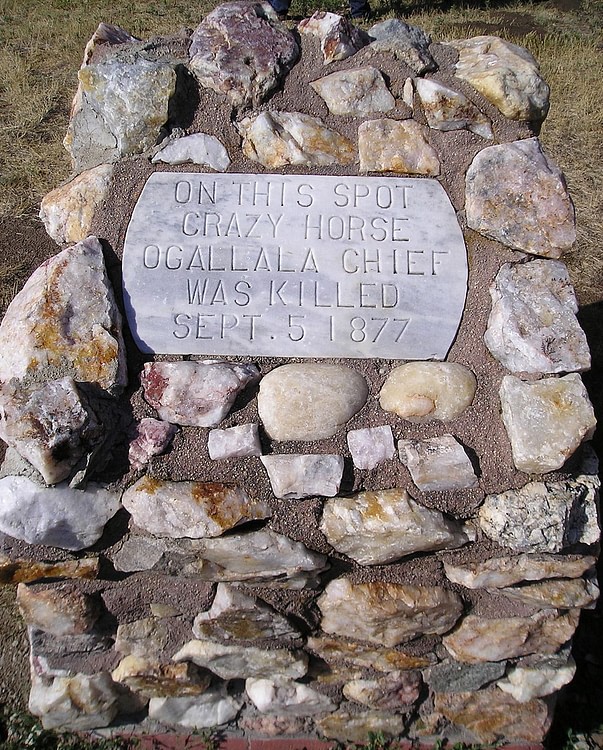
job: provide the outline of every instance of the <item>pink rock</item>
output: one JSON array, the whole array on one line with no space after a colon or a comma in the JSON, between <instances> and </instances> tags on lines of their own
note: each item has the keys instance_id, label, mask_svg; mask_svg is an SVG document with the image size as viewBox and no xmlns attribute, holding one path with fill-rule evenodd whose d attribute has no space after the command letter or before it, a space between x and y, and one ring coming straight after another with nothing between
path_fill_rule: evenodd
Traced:
<instances>
[{"instance_id":1,"label":"pink rock","mask_svg":"<svg viewBox=\"0 0 603 750\"><path fill-rule=\"evenodd\" d=\"M129 459L131 468L135 470L142 469L148 462L151 457L157 455L161 454L166 450L177 431L177 427L167 422L150 418L144 418L138 424L136 428L136 435L129 448Z\"/></svg>"},{"instance_id":2,"label":"pink rock","mask_svg":"<svg viewBox=\"0 0 603 750\"><path fill-rule=\"evenodd\" d=\"M317 11L309 18L303 19L298 26L298 30L302 33L312 34L320 39L325 65L335 61L347 59L368 44L370 40L367 34L355 27L345 18L337 14L324 11Z\"/></svg>"}]
</instances>

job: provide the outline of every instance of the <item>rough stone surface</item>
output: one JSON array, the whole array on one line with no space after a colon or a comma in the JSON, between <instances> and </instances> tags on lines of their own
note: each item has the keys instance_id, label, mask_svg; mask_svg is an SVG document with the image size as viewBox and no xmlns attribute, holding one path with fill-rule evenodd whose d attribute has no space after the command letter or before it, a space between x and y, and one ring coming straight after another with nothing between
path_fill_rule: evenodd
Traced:
<instances>
[{"instance_id":1,"label":"rough stone surface","mask_svg":"<svg viewBox=\"0 0 603 750\"><path fill-rule=\"evenodd\" d=\"M541 582L513 587L500 588L499 592L510 598L541 608L549 608L566 609L592 607L597 602L600 592L595 578L586 579L578 578L569 580L561 579Z\"/></svg>"},{"instance_id":2,"label":"rough stone surface","mask_svg":"<svg viewBox=\"0 0 603 750\"><path fill-rule=\"evenodd\" d=\"M345 366L316 363L285 364L273 370L262 379L258 396L258 411L267 434L274 440L282 441L291 440L311 441L331 437L364 406L368 395L368 388L365 380L358 372Z\"/></svg>"},{"instance_id":3,"label":"rough stone surface","mask_svg":"<svg viewBox=\"0 0 603 750\"><path fill-rule=\"evenodd\" d=\"M371 40L371 50L378 52L388 52L393 54L395 58L409 66L418 75L437 70L437 66L429 50L430 38L422 29L409 25L398 19L390 19L374 25L370 28L368 33Z\"/></svg>"},{"instance_id":4,"label":"rough stone surface","mask_svg":"<svg viewBox=\"0 0 603 750\"><path fill-rule=\"evenodd\" d=\"M260 712L278 714L288 716L306 716L333 711L338 706L329 697L304 684L284 679L264 679L248 678L245 684L246 691L251 701Z\"/></svg>"},{"instance_id":5,"label":"rough stone surface","mask_svg":"<svg viewBox=\"0 0 603 750\"><path fill-rule=\"evenodd\" d=\"M341 662L364 668L371 668L379 672L387 673L399 670L410 670L422 668L431 665L435 660L435 655L415 656L406 653L402 650L390 648L381 648L357 642L352 642L338 638L325 636L309 637L307 641L307 648L329 664L336 665ZM350 671L346 669L346 675Z\"/></svg>"},{"instance_id":6,"label":"rough stone surface","mask_svg":"<svg viewBox=\"0 0 603 750\"><path fill-rule=\"evenodd\" d=\"M472 615L466 616L452 633L444 636L443 641L445 647L456 660L472 664L482 662L503 660L535 653L546 654L553 654L572 637L578 623L579 609L560 614L551 610L538 612L530 617L514 617L487 619Z\"/></svg>"},{"instance_id":7,"label":"rough stone surface","mask_svg":"<svg viewBox=\"0 0 603 750\"><path fill-rule=\"evenodd\" d=\"M466 173L466 214L468 226L483 235L514 249L550 258L558 258L574 244L576 237L574 208L561 171L543 151L537 137L488 147L478 153Z\"/></svg>"},{"instance_id":8,"label":"rough stone surface","mask_svg":"<svg viewBox=\"0 0 603 750\"><path fill-rule=\"evenodd\" d=\"M49 259L36 270L10 304L0 326L0 381L5 384L12 378L28 382L42 382L68 375L78 382L92 382L113 393L121 390L126 383L125 353L121 331L121 318L106 274L101 244L96 237L90 237ZM19 347L14 346L14 341L19 341Z\"/></svg>"},{"instance_id":9,"label":"rough stone surface","mask_svg":"<svg viewBox=\"0 0 603 750\"><path fill-rule=\"evenodd\" d=\"M63 185L53 190L42 199L39 215L48 233L58 244L77 243L88 237L96 209L105 198L111 181L113 166L109 164L102 164L82 173Z\"/></svg>"},{"instance_id":10,"label":"rough stone surface","mask_svg":"<svg viewBox=\"0 0 603 750\"><path fill-rule=\"evenodd\" d=\"M347 682L343 687L343 694L349 700L367 706L372 709L397 712L403 712L412 710L414 704L419 698L422 686L422 680L420 672L406 671L395 671L375 679L357 679Z\"/></svg>"},{"instance_id":11,"label":"rough stone surface","mask_svg":"<svg viewBox=\"0 0 603 750\"><path fill-rule=\"evenodd\" d=\"M346 437L349 450L355 467L359 469L370 470L382 463L393 458L395 452L392 428L388 425L382 426L349 430Z\"/></svg>"},{"instance_id":12,"label":"rough stone surface","mask_svg":"<svg viewBox=\"0 0 603 750\"><path fill-rule=\"evenodd\" d=\"M233 106L257 105L268 97L298 58L299 48L294 36L279 22L276 14L267 2L235 2L222 3L207 15L192 35L189 51L191 68L201 85L226 95Z\"/></svg>"},{"instance_id":13,"label":"rough stone surface","mask_svg":"<svg viewBox=\"0 0 603 750\"><path fill-rule=\"evenodd\" d=\"M469 665L450 661L445 661L431 667L423 672L424 679L435 693L451 692L449 693L476 691L485 686L504 676L507 665L506 661L496 662L487 662Z\"/></svg>"},{"instance_id":14,"label":"rough stone surface","mask_svg":"<svg viewBox=\"0 0 603 750\"><path fill-rule=\"evenodd\" d=\"M81 592L64 588L58 588L46 589L20 584L17 589L17 603L22 617L28 625L52 634L56 636L77 635L89 632L96 622L100 613L97 601L90 596Z\"/></svg>"},{"instance_id":15,"label":"rough stone surface","mask_svg":"<svg viewBox=\"0 0 603 750\"><path fill-rule=\"evenodd\" d=\"M120 506L120 495L93 484L88 484L86 490L72 489L64 485L44 488L25 477L7 476L0 479L0 531L31 544L38 544L72 550L82 550L90 546L100 539L106 522L115 515Z\"/></svg>"},{"instance_id":16,"label":"rough stone surface","mask_svg":"<svg viewBox=\"0 0 603 750\"><path fill-rule=\"evenodd\" d=\"M228 695L226 691L226 686L219 686L207 691L201 695L178 697L153 697L149 703L149 718L153 719L167 725L185 727L191 729L199 729L219 726L233 720L237 715L243 704L242 698Z\"/></svg>"},{"instance_id":17,"label":"rough stone surface","mask_svg":"<svg viewBox=\"0 0 603 750\"><path fill-rule=\"evenodd\" d=\"M152 163L165 163L176 165L190 163L207 166L219 172L225 172L231 161L225 148L218 138L204 133L194 133L187 136L171 139L151 158Z\"/></svg>"},{"instance_id":18,"label":"rough stone surface","mask_svg":"<svg viewBox=\"0 0 603 750\"><path fill-rule=\"evenodd\" d=\"M329 582L317 602L322 614L321 628L327 633L341 635L390 647L413 639L422 634L444 633L451 629L460 617L462 610L461 600L454 594L440 587L425 587L377 582L354 584L347 578L339 578Z\"/></svg>"},{"instance_id":19,"label":"rough stone surface","mask_svg":"<svg viewBox=\"0 0 603 750\"><path fill-rule=\"evenodd\" d=\"M206 692L211 682L211 674L202 671L194 665L189 663L173 664L165 664L140 656L129 655L122 659L117 667L112 673L112 680L124 684L130 689L146 698L163 697L199 696Z\"/></svg>"},{"instance_id":20,"label":"rough stone surface","mask_svg":"<svg viewBox=\"0 0 603 750\"><path fill-rule=\"evenodd\" d=\"M167 646L169 639L169 631L170 621L164 618L148 617L130 622L122 623L118 626L115 638L114 648L119 654L149 659L160 656Z\"/></svg>"},{"instance_id":21,"label":"rough stone surface","mask_svg":"<svg viewBox=\"0 0 603 750\"><path fill-rule=\"evenodd\" d=\"M470 84L501 111L506 117L516 120L541 121L546 117L549 107L549 87L539 74L539 66L531 54L524 48L494 36L479 36L469 39L449 42L459 53L455 75Z\"/></svg>"},{"instance_id":22,"label":"rough stone surface","mask_svg":"<svg viewBox=\"0 0 603 750\"><path fill-rule=\"evenodd\" d=\"M360 68L349 69L333 73L310 83L311 87L320 95L327 105L331 114L337 115L362 117L375 114L388 112L395 107L395 99L389 91L379 70L370 66Z\"/></svg>"},{"instance_id":23,"label":"rough stone surface","mask_svg":"<svg viewBox=\"0 0 603 750\"><path fill-rule=\"evenodd\" d=\"M514 376L505 376L500 387L500 396L503 421L511 442L514 464L521 471L528 473L545 473L560 468L584 440L590 439L594 433L596 422L594 411L586 390L579 375L573 373L560 378L547 378L534 382L524 382Z\"/></svg>"},{"instance_id":24,"label":"rough stone surface","mask_svg":"<svg viewBox=\"0 0 603 750\"><path fill-rule=\"evenodd\" d=\"M279 112L271 110L252 116L246 117L236 125L243 140L242 148L244 155L268 168L278 168L290 165L313 167L340 164L344 165L352 163L357 159L353 143L341 134L325 126L319 118L296 112Z\"/></svg>"},{"instance_id":25,"label":"rough stone surface","mask_svg":"<svg viewBox=\"0 0 603 750\"><path fill-rule=\"evenodd\" d=\"M137 470L144 468L148 463L151 457L164 453L169 446L178 428L168 422L144 417L136 426L135 436L130 444L128 456L131 468Z\"/></svg>"},{"instance_id":26,"label":"rough stone surface","mask_svg":"<svg viewBox=\"0 0 603 750\"><path fill-rule=\"evenodd\" d=\"M356 743L365 743L371 732L375 733L379 732L388 737L397 737L403 732L405 724L402 716L398 714L393 714L389 711L375 711L351 712L342 706L339 710L315 721L317 729L327 738Z\"/></svg>"},{"instance_id":27,"label":"rough stone surface","mask_svg":"<svg viewBox=\"0 0 603 750\"><path fill-rule=\"evenodd\" d=\"M345 18L337 14L318 10L309 18L303 19L298 26L299 33L310 34L319 38L325 66L332 62L348 59L368 43L369 39L363 31L355 27Z\"/></svg>"},{"instance_id":28,"label":"rough stone surface","mask_svg":"<svg viewBox=\"0 0 603 750\"><path fill-rule=\"evenodd\" d=\"M272 489L276 497L283 499L297 499L314 496L332 497L336 495L340 487L344 466L344 460L342 456L330 454L302 455L288 454L273 454L260 457L262 462L267 471Z\"/></svg>"},{"instance_id":29,"label":"rough stone surface","mask_svg":"<svg viewBox=\"0 0 603 750\"><path fill-rule=\"evenodd\" d=\"M214 361L209 360L204 362L183 361L179 362L154 362L145 364L141 379L146 401L156 409L163 420L181 425L212 427L220 423L229 412L237 396L247 385L256 383L260 378L256 365Z\"/></svg>"},{"instance_id":30,"label":"rough stone surface","mask_svg":"<svg viewBox=\"0 0 603 750\"><path fill-rule=\"evenodd\" d=\"M496 686L520 703L525 703L533 699L549 695L559 690L573 679L576 671L576 663L566 650L547 658L533 657L523 660L510 669L505 679L499 681Z\"/></svg>"},{"instance_id":31,"label":"rough stone surface","mask_svg":"<svg viewBox=\"0 0 603 750\"><path fill-rule=\"evenodd\" d=\"M440 172L440 162L437 152L426 140L426 128L413 120L398 121L385 118L375 120L368 120L361 123L358 129L358 147L361 172L392 172L402 174L437 176Z\"/></svg>"},{"instance_id":32,"label":"rough stone surface","mask_svg":"<svg viewBox=\"0 0 603 750\"><path fill-rule=\"evenodd\" d=\"M456 418L471 405L477 388L477 381L473 373L463 365L447 362L410 362L395 368L388 376L379 395L379 401L382 408L412 422L424 422L434 420L449 421Z\"/></svg>"},{"instance_id":33,"label":"rough stone surface","mask_svg":"<svg viewBox=\"0 0 603 750\"><path fill-rule=\"evenodd\" d=\"M372 565L389 563L402 557L420 552L458 547L468 542L469 538L457 523L448 519L439 511L427 508L414 501L403 488L360 493L349 497L337 497L325 503L320 528L330 545L362 565Z\"/></svg>"},{"instance_id":34,"label":"rough stone surface","mask_svg":"<svg viewBox=\"0 0 603 750\"><path fill-rule=\"evenodd\" d=\"M78 578L87 579L95 579L99 576L100 563L98 557L85 557L80 559L49 562L42 562L17 558L12 559L5 555L0 553L0 585L24 583L30 583L50 579L54 580Z\"/></svg>"},{"instance_id":35,"label":"rough stone surface","mask_svg":"<svg viewBox=\"0 0 603 750\"><path fill-rule=\"evenodd\" d=\"M208 451L211 459L215 460L251 456L258 456L262 453L257 424L250 423L222 430L210 430L208 437Z\"/></svg>"},{"instance_id":36,"label":"rough stone surface","mask_svg":"<svg viewBox=\"0 0 603 750\"><path fill-rule=\"evenodd\" d=\"M433 80L418 78L413 82L429 127L439 130L448 131L466 129L486 139L494 139L490 120L471 102L464 95Z\"/></svg>"},{"instance_id":37,"label":"rough stone surface","mask_svg":"<svg viewBox=\"0 0 603 750\"><path fill-rule=\"evenodd\" d=\"M407 467L416 486L423 491L435 491L456 490L470 488L477 485L478 480L469 457L461 445L452 435L448 434L424 440L401 440L398 444L400 459Z\"/></svg>"},{"instance_id":38,"label":"rough stone surface","mask_svg":"<svg viewBox=\"0 0 603 750\"><path fill-rule=\"evenodd\" d=\"M576 317L578 305L566 266L559 261L547 260L536 260L523 264L504 264L490 288L492 307L484 340L490 351L509 371L520 372L552 374L556 373L589 370L591 361L588 343Z\"/></svg>"},{"instance_id":39,"label":"rough stone surface","mask_svg":"<svg viewBox=\"0 0 603 750\"><path fill-rule=\"evenodd\" d=\"M160 536L197 538L218 536L237 525L252 520L264 519L272 514L267 504L251 499L244 490L236 486L217 483L185 482L175 482L160 480L145 476L125 491L122 498L123 505L131 514L136 525L149 532Z\"/></svg>"}]
</instances>

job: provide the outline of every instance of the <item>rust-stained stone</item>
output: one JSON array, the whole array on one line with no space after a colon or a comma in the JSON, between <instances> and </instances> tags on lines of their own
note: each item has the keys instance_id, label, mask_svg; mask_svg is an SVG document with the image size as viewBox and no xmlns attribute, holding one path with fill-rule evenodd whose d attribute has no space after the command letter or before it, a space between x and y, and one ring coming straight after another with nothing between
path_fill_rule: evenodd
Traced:
<instances>
[{"instance_id":1,"label":"rust-stained stone","mask_svg":"<svg viewBox=\"0 0 603 750\"><path fill-rule=\"evenodd\" d=\"M392 172L400 174L438 176L440 172L440 162L437 152L426 140L427 128L413 120L398 121L384 118L376 120L368 120L361 123L358 129L358 146L361 172Z\"/></svg>"},{"instance_id":2,"label":"rust-stained stone","mask_svg":"<svg viewBox=\"0 0 603 750\"><path fill-rule=\"evenodd\" d=\"M314 637L309 637L307 641L307 648L329 664L344 662L359 667L371 668L381 672L387 673L399 670L411 670L426 667L434 663L436 657L432 654L421 656L410 655L401 650L390 648L372 646L362 643L350 641L335 637L321 635ZM345 673L349 675L349 669Z\"/></svg>"},{"instance_id":3,"label":"rust-stained stone","mask_svg":"<svg viewBox=\"0 0 603 750\"><path fill-rule=\"evenodd\" d=\"M512 599L542 608L565 609L592 607L597 602L600 592L595 578L577 578L568 580L564 579L551 580L518 586L498 589L501 593Z\"/></svg>"},{"instance_id":4,"label":"rust-stained stone","mask_svg":"<svg viewBox=\"0 0 603 750\"><path fill-rule=\"evenodd\" d=\"M20 583L17 589L17 602L21 615L27 624L58 636L87 634L94 626L100 614L98 601L89 595L79 591L59 586L48 588L31 587Z\"/></svg>"},{"instance_id":5,"label":"rust-stained stone","mask_svg":"<svg viewBox=\"0 0 603 750\"><path fill-rule=\"evenodd\" d=\"M41 562L23 559L10 559L5 555L0 554L0 585L5 585L21 583L29 583L46 579L76 578L89 579L94 579L98 577L100 566L99 557L87 557L75 560L70 560L50 562Z\"/></svg>"},{"instance_id":6,"label":"rust-stained stone","mask_svg":"<svg viewBox=\"0 0 603 750\"><path fill-rule=\"evenodd\" d=\"M366 33L352 25L350 21L340 15L322 10L318 10L309 18L302 19L297 28L301 34L310 34L319 38L325 65L337 61L345 60L353 55L367 44L370 40Z\"/></svg>"},{"instance_id":7,"label":"rust-stained stone","mask_svg":"<svg viewBox=\"0 0 603 750\"><path fill-rule=\"evenodd\" d=\"M378 711L374 710L361 712L351 711L344 704L339 710L315 721L317 728L321 734L331 739L359 743L365 743L371 732L378 732L387 737L397 737L404 731L405 723L403 716L399 714L394 714L390 711Z\"/></svg>"},{"instance_id":8,"label":"rust-stained stone","mask_svg":"<svg viewBox=\"0 0 603 750\"><path fill-rule=\"evenodd\" d=\"M153 661L144 657L129 655L120 661L119 665L112 673L112 679L116 682L122 683L132 690L148 698L156 697L202 695L208 688L211 681L211 673L202 671L192 663L168 664Z\"/></svg>"}]
</instances>

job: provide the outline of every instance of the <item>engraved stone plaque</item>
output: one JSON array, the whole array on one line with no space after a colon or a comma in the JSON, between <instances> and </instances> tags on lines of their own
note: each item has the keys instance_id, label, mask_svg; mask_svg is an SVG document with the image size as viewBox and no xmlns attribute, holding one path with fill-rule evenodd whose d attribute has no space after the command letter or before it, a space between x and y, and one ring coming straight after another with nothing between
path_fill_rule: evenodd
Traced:
<instances>
[{"instance_id":1,"label":"engraved stone plaque","mask_svg":"<svg viewBox=\"0 0 603 750\"><path fill-rule=\"evenodd\" d=\"M150 176L135 207L126 235L123 259L124 297L129 324L140 350L150 353L183 354L420 359L444 359L454 339L463 313L467 287L467 258L463 237L453 207L441 185L435 179L302 175L177 173L157 172Z\"/></svg>"}]
</instances>

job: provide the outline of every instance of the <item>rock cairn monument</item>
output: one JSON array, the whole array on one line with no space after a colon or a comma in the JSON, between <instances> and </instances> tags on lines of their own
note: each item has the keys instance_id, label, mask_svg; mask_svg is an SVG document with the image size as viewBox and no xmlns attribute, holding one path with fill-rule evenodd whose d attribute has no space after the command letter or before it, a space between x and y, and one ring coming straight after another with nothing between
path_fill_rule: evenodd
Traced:
<instances>
[{"instance_id":1,"label":"rock cairn monument","mask_svg":"<svg viewBox=\"0 0 603 750\"><path fill-rule=\"evenodd\" d=\"M539 743L549 730L556 693L574 674L570 645L582 609L597 602L597 461L588 445L596 420L580 375L591 363L571 284L561 257L575 242L574 211L561 172L541 148L537 132L548 111L549 91L528 51L494 36L440 43L399 20L384 21L363 32L338 15L319 11L293 29L280 22L267 3L233 2L218 6L193 30L142 42L118 27L101 24L87 46L65 141L75 176L43 199L40 216L61 249L37 270L11 304L0 328L1 436L8 446L0 477L1 578L18 584L18 601L31 643L31 710L46 726L82 729L134 725L142 732L212 727L248 737L289 736L365 741L372 730L394 737Z\"/></svg>"}]
</instances>

